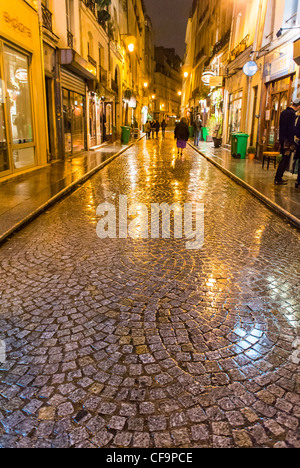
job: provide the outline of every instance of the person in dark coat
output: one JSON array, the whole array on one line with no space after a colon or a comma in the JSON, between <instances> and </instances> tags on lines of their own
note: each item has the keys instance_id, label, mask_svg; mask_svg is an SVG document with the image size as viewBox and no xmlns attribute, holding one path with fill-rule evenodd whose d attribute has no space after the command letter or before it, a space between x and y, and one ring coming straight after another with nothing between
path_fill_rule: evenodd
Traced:
<instances>
[{"instance_id":1,"label":"person in dark coat","mask_svg":"<svg viewBox=\"0 0 300 468\"><path fill-rule=\"evenodd\" d=\"M295 132L296 114L300 109L300 99L296 99L289 107L282 112L280 116L279 133L280 150L281 150L282 159L278 167L275 177L275 185L286 185L287 181L283 180L283 176L288 167L292 153L296 150L295 139Z\"/></svg>"},{"instance_id":2,"label":"person in dark coat","mask_svg":"<svg viewBox=\"0 0 300 468\"><path fill-rule=\"evenodd\" d=\"M188 122L186 118L182 118L180 122L175 128L174 134L177 141L178 155L180 151L181 156L183 153L183 149L187 148L186 147L187 142L189 139L189 129Z\"/></svg>"},{"instance_id":3,"label":"person in dark coat","mask_svg":"<svg viewBox=\"0 0 300 468\"><path fill-rule=\"evenodd\" d=\"M296 120L295 133L296 151L295 160L297 164L298 162L298 175L297 180L295 186L298 189L300 186L300 118L299 116Z\"/></svg>"},{"instance_id":4,"label":"person in dark coat","mask_svg":"<svg viewBox=\"0 0 300 468\"><path fill-rule=\"evenodd\" d=\"M165 133L167 125L166 121L165 120L164 118L162 122L161 121L162 134L163 138L165 137Z\"/></svg>"},{"instance_id":5,"label":"person in dark coat","mask_svg":"<svg viewBox=\"0 0 300 468\"><path fill-rule=\"evenodd\" d=\"M158 120L155 121L155 127L156 137L158 140L158 136L160 129L160 125Z\"/></svg>"},{"instance_id":6,"label":"person in dark coat","mask_svg":"<svg viewBox=\"0 0 300 468\"><path fill-rule=\"evenodd\" d=\"M155 129L156 128L155 125L156 120L153 120L151 124L151 127L152 139L154 139L154 135Z\"/></svg>"}]
</instances>

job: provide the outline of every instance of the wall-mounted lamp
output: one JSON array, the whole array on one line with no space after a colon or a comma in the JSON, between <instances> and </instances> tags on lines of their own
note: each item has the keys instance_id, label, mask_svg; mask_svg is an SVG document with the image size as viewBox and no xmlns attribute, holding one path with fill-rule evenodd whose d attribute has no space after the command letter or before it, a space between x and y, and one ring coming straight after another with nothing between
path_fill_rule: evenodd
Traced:
<instances>
[{"instance_id":1,"label":"wall-mounted lamp","mask_svg":"<svg viewBox=\"0 0 300 468\"><path fill-rule=\"evenodd\" d=\"M128 34L121 34L121 37L124 36L126 37L124 41L126 46L127 46L128 50L130 53L134 52L136 43L136 37Z\"/></svg>"},{"instance_id":2,"label":"wall-mounted lamp","mask_svg":"<svg viewBox=\"0 0 300 468\"><path fill-rule=\"evenodd\" d=\"M291 28L280 28L276 34L277 38L281 37L282 35L282 31L287 30L296 29L300 29L300 27L293 27Z\"/></svg>"}]
</instances>

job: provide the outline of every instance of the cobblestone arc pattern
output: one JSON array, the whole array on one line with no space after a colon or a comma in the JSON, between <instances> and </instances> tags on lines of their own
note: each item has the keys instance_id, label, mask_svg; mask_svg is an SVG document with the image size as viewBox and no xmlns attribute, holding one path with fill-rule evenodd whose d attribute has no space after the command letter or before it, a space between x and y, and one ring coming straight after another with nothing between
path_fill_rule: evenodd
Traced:
<instances>
[{"instance_id":1,"label":"cobblestone arc pattern","mask_svg":"<svg viewBox=\"0 0 300 468\"><path fill-rule=\"evenodd\" d=\"M299 366L292 361L293 345L299 333L299 234L189 148L183 159L177 157L172 140L169 136L166 141L143 141L111 164L82 187L31 224L0 249L1 285L0 339L6 341L7 363L1 366L0 393L0 447L299 447L300 389ZM205 206L205 246L199 251L185 250L185 239L113 239L99 240L96 235L96 207L104 201L117 202L119 194L128 196L129 203L174 202L203 202Z\"/></svg>"}]
</instances>

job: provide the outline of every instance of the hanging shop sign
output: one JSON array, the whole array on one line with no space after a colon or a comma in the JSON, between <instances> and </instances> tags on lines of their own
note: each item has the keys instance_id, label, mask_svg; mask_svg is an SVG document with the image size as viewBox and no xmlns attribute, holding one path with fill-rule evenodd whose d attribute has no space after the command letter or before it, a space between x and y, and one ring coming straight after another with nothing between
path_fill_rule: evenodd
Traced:
<instances>
[{"instance_id":1,"label":"hanging shop sign","mask_svg":"<svg viewBox=\"0 0 300 468\"><path fill-rule=\"evenodd\" d=\"M128 107L131 108L135 109L137 106L137 101L135 97L131 97L128 104Z\"/></svg>"},{"instance_id":2,"label":"hanging shop sign","mask_svg":"<svg viewBox=\"0 0 300 468\"><path fill-rule=\"evenodd\" d=\"M295 72L294 51L293 44L289 44L282 49L276 51L277 58L271 61L268 65L267 81L273 79L278 78L287 74Z\"/></svg>"},{"instance_id":3,"label":"hanging shop sign","mask_svg":"<svg viewBox=\"0 0 300 468\"><path fill-rule=\"evenodd\" d=\"M207 86L211 86L210 83L211 77L215 77L215 73L212 71L207 71L202 74L202 78L201 78L203 83Z\"/></svg>"},{"instance_id":4,"label":"hanging shop sign","mask_svg":"<svg viewBox=\"0 0 300 468\"><path fill-rule=\"evenodd\" d=\"M210 77L209 86L212 87L222 87L223 85L223 77L221 76L212 76Z\"/></svg>"},{"instance_id":5,"label":"hanging shop sign","mask_svg":"<svg viewBox=\"0 0 300 468\"><path fill-rule=\"evenodd\" d=\"M256 62L254 61L249 61L244 65L243 70L244 74L249 77L253 77L257 72L258 70L258 66Z\"/></svg>"}]
</instances>

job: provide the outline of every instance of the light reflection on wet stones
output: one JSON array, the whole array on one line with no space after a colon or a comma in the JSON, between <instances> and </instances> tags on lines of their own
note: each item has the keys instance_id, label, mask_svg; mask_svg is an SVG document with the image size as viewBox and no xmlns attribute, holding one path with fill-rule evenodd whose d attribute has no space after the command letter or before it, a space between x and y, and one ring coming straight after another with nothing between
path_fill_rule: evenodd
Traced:
<instances>
[{"instance_id":1,"label":"light reflection on wet stones","mask_svg":"<svg viewBox=\"0 0 300 468\"><path fill-rule=\"evenodd\" d=\"M108 166L81 188L24 229L0 250L2 295L0 318L0 338L6 341L8 357L0 372L0 446L95 447L267 447L282 446L299 447L300 391L300 370L290 359L299 329L300 310L298 298L300 259L298 233L190 149L183 160L177 160L173 140L169 136L165 143L143 141ZM205 202L205 246L199 251L186 251L184 239L99 240L96 235L96 207L104 201L115 202L120 194L128 195L129 203Z\"/></svg>"}]
</instances>

